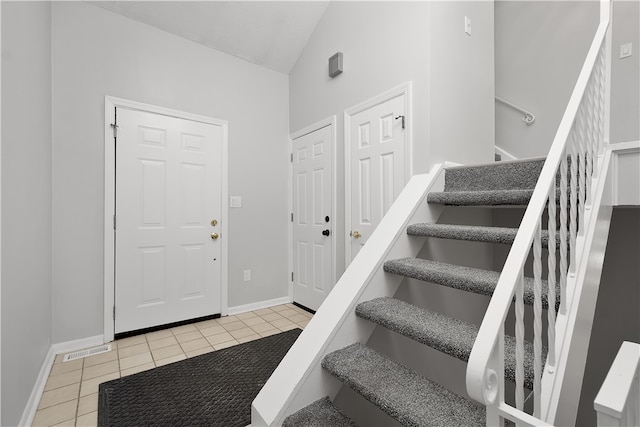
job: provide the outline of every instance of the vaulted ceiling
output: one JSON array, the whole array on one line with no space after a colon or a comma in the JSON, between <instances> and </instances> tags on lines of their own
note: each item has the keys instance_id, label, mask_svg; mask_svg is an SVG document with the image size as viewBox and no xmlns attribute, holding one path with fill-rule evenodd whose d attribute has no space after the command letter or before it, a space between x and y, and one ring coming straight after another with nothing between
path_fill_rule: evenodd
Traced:
<instances>
[{"instance_id":1,"label":"vaulted ceiling","mask_svg":"<svg viewBox=\"0 0 640 427\"><path fill-rule=\"evenodd\" d=\"M286 74L290 72L320 19L329 4L329 0L319 1L144 1L110 0L108 1L91 1L94 5L204 45Z\"/></svg>"}]
</instances>

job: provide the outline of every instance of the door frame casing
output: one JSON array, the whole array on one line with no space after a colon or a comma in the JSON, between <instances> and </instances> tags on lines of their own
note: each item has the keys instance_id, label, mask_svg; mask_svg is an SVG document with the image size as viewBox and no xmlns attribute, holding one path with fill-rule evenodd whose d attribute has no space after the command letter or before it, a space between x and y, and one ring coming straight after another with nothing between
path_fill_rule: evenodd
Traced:
<instances>
[{"instance_id":1,"label":"door frame casing","mask_svg":"<svg viewBox=\"0 0 640 427\"><path fill-rule=\"evenodd\" d=\"M344 111L344 129L345 185L345 268L347 268L351 262L352 258L351 253L351 198L352 194L351 169L351 140L350 135L351 121L351 117L368 109L384 103L400 96L404 96L405 120L405 157L404 161L405 177L404 187L413 174L413 137L412 114L412 82L409 81L400 85L349 108Z\"/></svg>"},{"instance_id":2,"label":"door frame casing","mask_svg":"<svg viewBox=\"0 0 640 427\"><path fill-rule=\"evenodd\" d=\"M105 116L104 133L105 137L104 190L104 343L114 340L114 333L115 321L113 315L115 304L115 231L113 225L115 210L115 181L116 177L115 168L116 157L113 130L111 126L115 119L114 114L116 108L140 111L208 124L220 126L222 131L221 150L221 211L220 216L221 238L221 260L220 281L221 315L226 315L228 310L228 239L226 238L228 230L227 222L228 218L228 125L227 121L194 114L115 97L105 95Z\"/></svg>"},{"instance_id":3,"label":"door frame casing","mask_svg":"<svg viewBox=\"0 0 640 427\"><path fill-rule=\"evenodd\" d=\"M336 148L337 128L336 130L337 119L336 115L333 115L301 129L290 134L289 139L289 152L292 157L293 153L293 140L331 125L331 137L330 146L331 166L332 170L331 175L332 182L331 189L331 201L332 205L331 214L334 219L331 227L333 235L331 246L331 279L333 286L337 280L336 273L336 260L337 240L335 235L337 214L337 152ZM293 274L294 270L293 260L294 256L293 233L293 221L288 221L289 224L288 229L288 258L289 272ZM289 164L289 181L288 179L289 209L290 213L294 213L293 198L293 160ZM291 302L293 302L293 286L294 282L289 276L289 297Z\"/></svg>"}]
</instances>

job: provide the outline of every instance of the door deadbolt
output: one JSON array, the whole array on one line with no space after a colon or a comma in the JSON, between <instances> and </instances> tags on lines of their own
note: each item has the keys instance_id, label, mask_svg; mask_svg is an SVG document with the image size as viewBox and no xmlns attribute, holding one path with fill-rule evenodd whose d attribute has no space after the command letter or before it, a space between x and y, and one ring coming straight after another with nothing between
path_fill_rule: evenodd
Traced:
<instances>
[{"instance_id":1,"label":"door deadbolt","mask_svg":"<svg viewBox=\"0 0 640 427\"><path fill-rule=\"evenodd\" d=\"M358 231L354 231L352 234L353 238L358 239L362 236L361 235Z\"/></svg>"},{"instance_id":2,"label":"door deadbolt","mask_svg":"<svg viewBox=\"0 0 640 427\"><path fill-rule=\"evenodd\" d=\"M322 235L327 236L331 235L330 234L330 230L328 229L326 229L322 231Z\"/></svg>"},{"instance_id":3,"label":"door deadbolt","mask_svg":"<svg viewBox=\"0 0 640 427\"><path fill-rule=\"evenodd\" d=\"M218 223L219 222L215 219L214 219L212 220L211 220L210 224L215 227Z\"/></svg>"},{"instance_id":4,"label":"door deadbolt","mask_svg":"<svg viewBox=\"0 0 640 427\"><path fill-rule=\"evenodd\" d=\"M215 240L218 239L219 235L218 233L212 233L211 235L211 239Z\"/></svg>"}]
</instances>

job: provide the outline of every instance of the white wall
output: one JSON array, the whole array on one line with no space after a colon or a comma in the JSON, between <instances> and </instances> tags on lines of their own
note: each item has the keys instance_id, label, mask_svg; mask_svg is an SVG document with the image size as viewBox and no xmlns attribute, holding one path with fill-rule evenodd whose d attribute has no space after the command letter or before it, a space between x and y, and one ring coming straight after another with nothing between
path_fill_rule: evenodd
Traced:
<instances>
[{"instance_id":1,"label":"white wall","mask_svg":"<svg viewBox=\"0 0 640 427\"><path fill-rule=\"evenodd\" d=\"M2 360L2 416L0 424L4 426L18 425L21 416L51 343L51 159L51 47L50 40L51 4L47 2L2 2L2 207Z\"/></svg>"},{"instance_id":2,"label":"white wall","mask_svg":"<svg viewBox=\"0 0 640 427\"><path fill-rule=\"evenodd\" d=\"M288 85L287 76L207 48L82 2L54 2L52 28L53 72L53 273L54 298L53 307L54 343L103 333L103 243L104 96L109 95L226 120L229 124L229 194L243 196L243 208L229 210L228 239L229 248L229 307L287 296L288 289L287 257ZM242 282L242 269L253 269L252 282Z\"/></svg>"},{"instance_id":3,"label":"white wall","mask_svg":"<svg viewBox=\"0 0 640 427\"><path fill-rule=\"evenodd\" d=\"M486 1L436 1L431 3L430 27L429 90L425 95L430 103L424 126L428 129L429 153L427 159L416 159L423 166L448 161L464 164L486 163L494 161L495 121L493 105L495 93L494 58L494 3ZM464 33L464 16L471 18L472 36ZM416 117L419 122L424 117Z\"/></svg>"},{"instance_id":4,"label":"white wall","mask_svg":"<svg viewBox=\"0 0 640 427\"><path fill-rule=\"evenodd\" d=\"M613 31L612 54L612 77L611 134L611 143L635 141L640 140L640 1L625 1L615 0L613 7ZM629 42L633 45L633 56L619 59L620 45Z\"/></svg>"},{"instance_id":5,"label":"white wall","mask_svg":"<svg viewBox=\"0 0 640 427\"><path fill-rule=\"evenodd\" d=\"M496 102L496 145L518 158L546 156L556 132L599 22L599 3L594 1L585 2L575 1L495 1L495 65L496 95L516 104L532 112L536 117L536 123L527 127L521 120L522 114Z\"/></svg>"},{"instance_id":6,"label":"white wall","mask_svg":"<svg viewBox=\"0 0 640 427\"><path fill-rule=\"evenodd\" d=\"M338 251L336 255L338 276L344 271L344 131L343 114L344 110L408 81L413 83L413 173L428 172L432 165L444 159L463 163L489 160L493 159L493 2L408 2L392 1L366 2L331 2L290 74L290 131L294 132L332 115L337 115L337 180L338 220L335 233ZM338 51L344 53L344 72L332 80L328 75L328 58ZM475 31L472 38L463 33L464 15L471 16Z\"/></svg>"}]
</instances>

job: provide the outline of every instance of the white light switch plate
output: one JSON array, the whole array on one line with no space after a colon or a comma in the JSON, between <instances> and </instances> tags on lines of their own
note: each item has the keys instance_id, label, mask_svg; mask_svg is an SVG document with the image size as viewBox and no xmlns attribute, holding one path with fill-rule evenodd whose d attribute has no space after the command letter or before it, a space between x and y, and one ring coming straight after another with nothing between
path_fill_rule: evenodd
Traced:
<instances>
[{"instance_id":1,"label":"white light switch plate","mask_svg":"<svg viewBox=\"0 0 640 427\"><path fill-rule=\"evenodd\" d=\"M237 208L242 207L242 201L241 196L230 196L230 200L229 207L233 208Z\"/></svg>"},{"instance_id":2,"label":"white light switch plate","mask_svg":"<svg viewBox=\"0 0 640 427\"><path fill-rule=\"evenodd\" d=\"M620 54L619 58L621 59L632 56L632 43L631 42L620 45Z\"/></svg>"}]
</instances>

